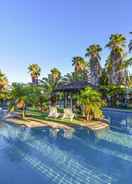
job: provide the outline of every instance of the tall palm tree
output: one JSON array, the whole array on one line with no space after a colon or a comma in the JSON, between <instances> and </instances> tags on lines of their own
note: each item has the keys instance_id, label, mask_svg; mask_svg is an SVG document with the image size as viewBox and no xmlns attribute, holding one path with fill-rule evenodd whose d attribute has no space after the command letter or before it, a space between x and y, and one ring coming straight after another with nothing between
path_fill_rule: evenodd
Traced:
<instances>
[{"instance_id":1,"label":"tall palm tree","mask_svg":"<svg viewBox=\"0 0 132 184\"><path fill-rule=\"evenodd\" d=\"M77 57L73 57L72 62L72 64L75 68L75 72L79 73L85 71L87 67L87 63L85 62L84 58L83 58L79 56L75 56Z\"/></svg>"},{"instance_id":2,"label":"tall palm tree","mask_svg":"<svg viewBox=\"0 0 132 184\"><path fill-rule=\"evenodd\" d=\"M101 70L100 59L101 61L100 53L102 50L101 46L98 44L94 44L90 45L86 50L86 52L85 56L90 58L89 61L91 77L91 82L92 84L97 85L99 83L99 79L101 74Z\"/></svg>"},{"instance_id":3,"label":"tall palm tree","mask_svg":"<svg viewBox=\"0 0 132 184\"><path fill-rule=\"evenodd\" d=\"M129 50L131 53L132 49L132 39L129 44Z\"/></svg>"},{"instance_id":4,"label":"tall palm tree","mask_svg":"<svg viewBox=\"0 0 132 184\"><path fill-rule=\"evenodd\" d=\"M53 68L51 71L52 78L54 81L59 80L61 76L61 72L56 68Z\"/></svg>"},{"instance_id":5,"label":"tall palm tree","mask_svg":"<svg viewBox=\"0 0 132 184\"><path fill-rule=\"evenodd\" d=\"M126 71L122 68L124 61L125 55L126 57L125 49L126 37L125 39L124 35L120 34L112 34L110 37L108 42L106 46L107 47L110 49L110 54L106 63L106 68L108 73L109 79L109 83L115 84L119 85L123 83Z\"/></svg>"},{"instance_id":6,"label":"tall palm tree","mask_svg":"<svg viewBox=\"0 0 132 184\"><path fill-rule=\"evenodd\" d=\"M0 70L0 91L6 88L8 84L8 80L6 76L5 77L5 73L4 75Z\"/></svg>"},{"instance_id":7,"label":"tall palm tree","mask_svg":"<svg viewBox=\"0 0 132 184\"><path fill-rule=\"evenodd\" d=\"M30 75L31 73L32 83L34 84L38 84L38 78L40 75L41 69L39 65L37 64L31 64L31 66L30 64L28 68Z\"/></svg>"},{"instance_id":8,"label":"tall palm tree","mask_svg":"<svg viewBox=\"0 0 132 184\"><path fill-rule=\"evenodd\" d=\"M72 62L72 64L74 67L75 68L73 73L72 73L74 80L87 80L88 76L87 78L88 64L84 59L85 58L83 58L79 56L75 56L77 57L73 57Z\"/></svg>"},{"instance_id":9,"label":"tall palm tree","mask_svg":"<svg viewBox=\"0 0 132 184\"><path fill-rule=\"evenodd\" d=\"M132 50L132 40L131 39L128 46L129 48L130 53ZM129 33L132 34L132 32Z\"/></svg>"}]
</instances>

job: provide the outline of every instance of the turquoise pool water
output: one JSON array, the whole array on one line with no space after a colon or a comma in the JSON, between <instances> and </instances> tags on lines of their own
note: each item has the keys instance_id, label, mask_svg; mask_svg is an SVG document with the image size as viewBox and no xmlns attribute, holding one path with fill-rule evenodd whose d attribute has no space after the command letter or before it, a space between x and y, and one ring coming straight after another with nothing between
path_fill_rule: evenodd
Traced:
<instances>
[{"instance_id":1,"label":"turquoise pool water","mask_svg":"<svg viewBox=\"0 0 132 184\"><path fill-rule=\"evenodd\" d=\"M57 135L54 130L47 128L42 128L32 129L22 128L3 123L1 119L0 128L0 184L90 184L132 184L132 131L131 133L132 125L132 113L105 110L104 113L106 117L110 120L111 129L106 132L101 132L97 137L84 128L76 127L75 133L68 132L64 133L62 129Z\"/></svg>"}]
</instances>

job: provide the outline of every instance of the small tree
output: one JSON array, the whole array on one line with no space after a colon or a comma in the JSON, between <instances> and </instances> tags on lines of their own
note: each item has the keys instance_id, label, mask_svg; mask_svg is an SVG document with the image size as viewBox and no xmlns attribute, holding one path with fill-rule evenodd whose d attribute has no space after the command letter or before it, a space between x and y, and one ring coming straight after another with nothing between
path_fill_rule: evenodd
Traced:
<instances>
[{"instance_id":1,"label":"small tree","mask_svg":"<svg viewBox=\"0 0 132 184\"><path fill-rule=\"evenodd\" d=\"M90 87L87 87L81 91L79 99L80 103L81 104L82 104L84 108L84 112L87 120L99 119L103 118L103 114L101 109L105 104L103 100L101 98L101 94L95 90Z\"/></svg>"},{"instance_id":2,"label":"small tree","mask_svg":"<svg viewBox=\"0 0 132 184\"><path fill-rule=\"evenodd\" d=\"M12 85L12 89L10 93L10 96L11 100L9 106L9 111L13 111L17 109L16 108L21 110L22 114L22 118L26 117L25 116L25 112L26 100L26 92L25 88L26 89L24 85L19 83L13 83Z\"/></svg>"},{"instance_id":3,"label":"small tree","mask_svg":"<svg viewBox=\"0 0 132 184\"><path fill-rule=\"evenodd\" d=\"M0 92L5 89L7 88L8 84L8 80L6 76L5 77L5 73L4 75L0 70Z\"/></svg>"},{"instance_id":4,"label":"small tree","mask_svg":"<svg viewBox=\"0 0 132 184\"><path fill-rule=\"evenodd\" d=\"M49 101L51 104L52 105L56 104L56 95L54 95L54 91L61 82L62 84L61 72L56 68L54 68L52 69L50 74L48 74L48 77L44 77L41 81L41 86L42 84L43 89L45 89L45 94L47 94L47 97Z\"/></svg>"}]
</instances>

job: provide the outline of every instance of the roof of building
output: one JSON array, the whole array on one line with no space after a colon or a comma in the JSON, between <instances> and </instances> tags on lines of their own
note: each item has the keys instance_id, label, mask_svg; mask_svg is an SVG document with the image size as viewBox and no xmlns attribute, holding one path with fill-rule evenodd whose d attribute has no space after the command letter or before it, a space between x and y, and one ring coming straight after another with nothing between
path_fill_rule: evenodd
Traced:
<instances>
[{"instance_id":1,"label":"roof of building","mask_svg":"<svg viewBox=\"0 0 132 184\"><path fill-rule=\"evenodd\" d=\"M79 91L82 89L83 89L88 86L95 88L96 87L88 82L89 81L84 80L82 81L74 81L70 83L64 84L62 84L58 85L58 86L55 91L70 91L74 92Z\"/></svg>"}]
</instances>

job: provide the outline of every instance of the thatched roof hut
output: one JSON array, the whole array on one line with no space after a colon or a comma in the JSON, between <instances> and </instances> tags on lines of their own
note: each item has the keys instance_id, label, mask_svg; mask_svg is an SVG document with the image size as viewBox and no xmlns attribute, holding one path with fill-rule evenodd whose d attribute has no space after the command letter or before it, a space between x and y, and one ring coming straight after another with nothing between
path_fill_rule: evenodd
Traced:
<instances>
[{"instance_id":1,"label":"thatched roof hut","mask_svg":"<svg viewBox=\"0 0 132 184\"><path fill-rule=\"evenodd\" d=\"M71 107L72 109L73 105L73 94L77 94L78 93L83 89L87 87L97 88L98 87L94 86L87 81L85 80L81 81L75 81L68 83L66 83L58 85L58 86L54 92L56 94L61 93L59 92L63 92L64 94L64 102L63 100L64 107Z\"/></svg>"},{"instance_id":2,"label":"thatched roof hut","mask_svg":"<svg viewBox=\"0 0 132 184\"><path fill-rule=\"evenodd\" d=\"M96 88L96 86L94 86L87 81L85 80L81 81L74 81L70 83L65 84L61 84L59 85L58 86L55 91L56 92L78 92L86 87L89 87L87 86L91 87Z\"/></svg>"}]
</instances>

